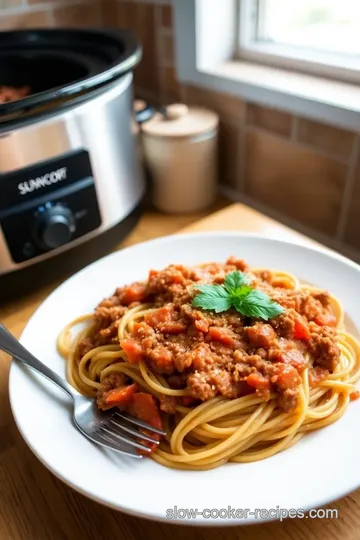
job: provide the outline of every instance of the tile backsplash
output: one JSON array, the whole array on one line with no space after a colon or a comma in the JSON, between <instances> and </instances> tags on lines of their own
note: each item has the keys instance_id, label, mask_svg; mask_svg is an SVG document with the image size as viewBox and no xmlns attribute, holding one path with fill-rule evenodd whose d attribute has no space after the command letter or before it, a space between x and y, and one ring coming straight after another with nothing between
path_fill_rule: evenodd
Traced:
<instances>
[{"instance_id":1,"label":"tile backsplash","mask_svg":"<svg viewBox=\"0 0 360 540\"><path fill-rule=\"evenodd\" d=\"M359 134L292 115L287 112L245 102L232 96L178 83L176 72L172 6L169 0L0 0L0 29L36 26L96 26L121 27L131 29L143 46L143 59L135 71L135 92L140 97L161 104L177 101L204 106L216 111L220 118L220 153L219 182L231 193L261 208L286 223L305 228L307 233L336 244L340 249L344 247L360 259L360 175Z\"/></svg>"},{"instance_id":2,"label":"tile backsplash","mask_svg":"<svg viewBox=\"0 0 360 540\"><path fill-rule=\"evenodd\" d=\"M215 110L220 115L220 155L219 182L237 197L260 207L284 222L305 229L307 233L334 243L340 248L348 248L355 257L360 259L360 175L359 134L304 118L296 117L286 112L248 103L232 96L195 87L180 84L176 77L173 24L171 3L164 0L103 0L104 24L124 26L133 30L145 49L144 60L135 77L137 94L145 98L162 103L180 100L190 104L201 105Z\"/></svg>"},{"instance_id":3,"label":"tile backsplash","mask_svg":"<svg viewBox=\"0 0 360 540\"><path fill-rule=\"evenodd\" d=\"M0 30L7 30L25 28L41 28L61 26L70 27L78 27L101 26L102 22L102 13L100 0L0 0Z\"/></svg>"}]
</instances>

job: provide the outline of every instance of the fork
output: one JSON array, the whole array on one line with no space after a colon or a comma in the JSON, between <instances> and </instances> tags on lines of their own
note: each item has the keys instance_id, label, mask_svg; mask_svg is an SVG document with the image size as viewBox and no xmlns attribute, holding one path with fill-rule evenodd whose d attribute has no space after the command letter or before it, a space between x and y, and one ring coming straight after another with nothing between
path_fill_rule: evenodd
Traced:
<instances>
[{"instance_id":1,"label":"fork","mask_svg":"<svg viewBox=\"0 0 360 540\"><path fill-rule=\"evenodd\" d=\"M151 449L136 439L157 444L160 442L150 436L139 431L141 428L155 434L166 435L164 431L157 429L142 421L118 410L100 411L96 405L96 400L87 398L74 389L69 383L32 355L4 326L0 323L0 349L4 351L20 362L35 370L61 388L72 398L74 405L73 422L81 433L91 441L116 452L138 458L144 457L137 452L137 449L150 454Z\"/></svg>"}]
</instances>

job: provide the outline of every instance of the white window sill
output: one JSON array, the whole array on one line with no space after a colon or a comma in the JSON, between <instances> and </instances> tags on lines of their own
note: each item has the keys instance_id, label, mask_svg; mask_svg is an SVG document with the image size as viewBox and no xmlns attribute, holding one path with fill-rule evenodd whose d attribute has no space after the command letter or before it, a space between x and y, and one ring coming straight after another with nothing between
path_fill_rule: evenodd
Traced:
<instances>
[{"instance_id":1,"label":"white window sill","mask_svg":"<svg viewBox=\"0 0 360 540\"><path fill-rule=\"evenodd\" d=\"M235 40L234 25L236 14L236 1L230 0L173 0L175 11L175 31L177 75L180 81L186 84L191 84L231 94L248 101L283 110L295 114L356 131L360 131L360 85L337 81L249 62L244 62L231 60Z\"/></svg>"},{"instance_id":2,"label":"white window sill","mask_svg":"<svg viewBox=\"0 0 360 540\"><path fill-rule=\"evenodd\" d=\"M360 86L343 82L334 81L323 78L246 62L236 61L227 61L200 71L196 72L193 84L198 84L218 91L227 92L249 101L288 111L295 114L301 115L356 131L360 129Z\"/></svg>"}]
</instances>

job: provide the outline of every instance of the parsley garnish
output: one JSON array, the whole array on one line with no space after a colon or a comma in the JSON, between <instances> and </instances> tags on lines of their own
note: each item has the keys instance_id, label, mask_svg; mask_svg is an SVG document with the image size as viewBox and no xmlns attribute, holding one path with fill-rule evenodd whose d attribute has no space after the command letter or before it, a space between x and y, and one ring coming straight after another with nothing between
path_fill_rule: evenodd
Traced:
<instances>
[{"instance_id":1,"label":"parsley garnish","mask_svg":"<svg viewBox=\"0 0 360 540\"><path fill-rule=\"evenodd\" d=\"M195 287L200 293L193 300L192 305L206 310L211 310L217 313L229 310L232 307L241 314L248 317L260 318L266 320L274 318L284 312L284 308L276 302L272 301L270 297L264 292L252 288L248 277L243 273L239 271L235 271L226 275L223 285L216 284L210 285L195 285Z\"/></svg>"}]
</instances>

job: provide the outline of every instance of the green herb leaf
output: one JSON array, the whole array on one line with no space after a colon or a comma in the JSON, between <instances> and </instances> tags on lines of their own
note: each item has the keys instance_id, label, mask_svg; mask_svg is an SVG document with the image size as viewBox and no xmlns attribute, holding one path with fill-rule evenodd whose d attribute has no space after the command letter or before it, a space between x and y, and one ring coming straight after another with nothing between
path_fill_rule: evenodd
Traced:
<instances>
[{"instance_id":1,"label":"green herb leaf","mask_svg":"<svg viewBox=\"0 0 360 540\"><path fill-rule=\"evenodd\" d=\"M200 285L195 288L202 292L194 298L192 304L194 307L198 307L202 308L206 310L212 310L217 313L221 312L226 311L231 308L232 302L231 298L225 289L225 288L220 285Z\"/></svg>"},{"instance_id":2,"label":"green herb leaf","mask_svg":"<svg viewBox=\"0 0 360 540\"><path fill-rule=\"evenodd\" d=\"M270 297L261 291L252 289L245 297L234 299L234 305L235 309L244 315L250 317L260 318L266 320L272 319L284 312L284 308L277 303L271 300Z\"/></svg>"},{"instance_id":3,"label":"green herb leaf","mask_svg":"<svg viewBox=\"0 0 360 540\"><path fill-rule=\"evenodd\" d=\"M235 271L226 275L224 282L224 286L227 291L231 294L235 293L238 289L245 285L249 285L251 283L247 275L239 271Z\"/></svg>"},{"instance_id":4,"label":"green herb leaf","mask_svg":"<svg viewBox=\"0 0 360 540\"><path fill-rule=\"evenodd\" d=\"M200 293L193 300L192 305L206 310L211 310L217 313L225 311L234 308L241 314L248 317L260 318L264 320L269 320L279 315L284 312L284 308L280 305L272 300L267 294L259 290L253 289L249 284L249 278L242 272L236 271L228 274L225 278L224 285L215 284L213 285L196 285L195 287Z\"/></svg>"}]
</instances>

